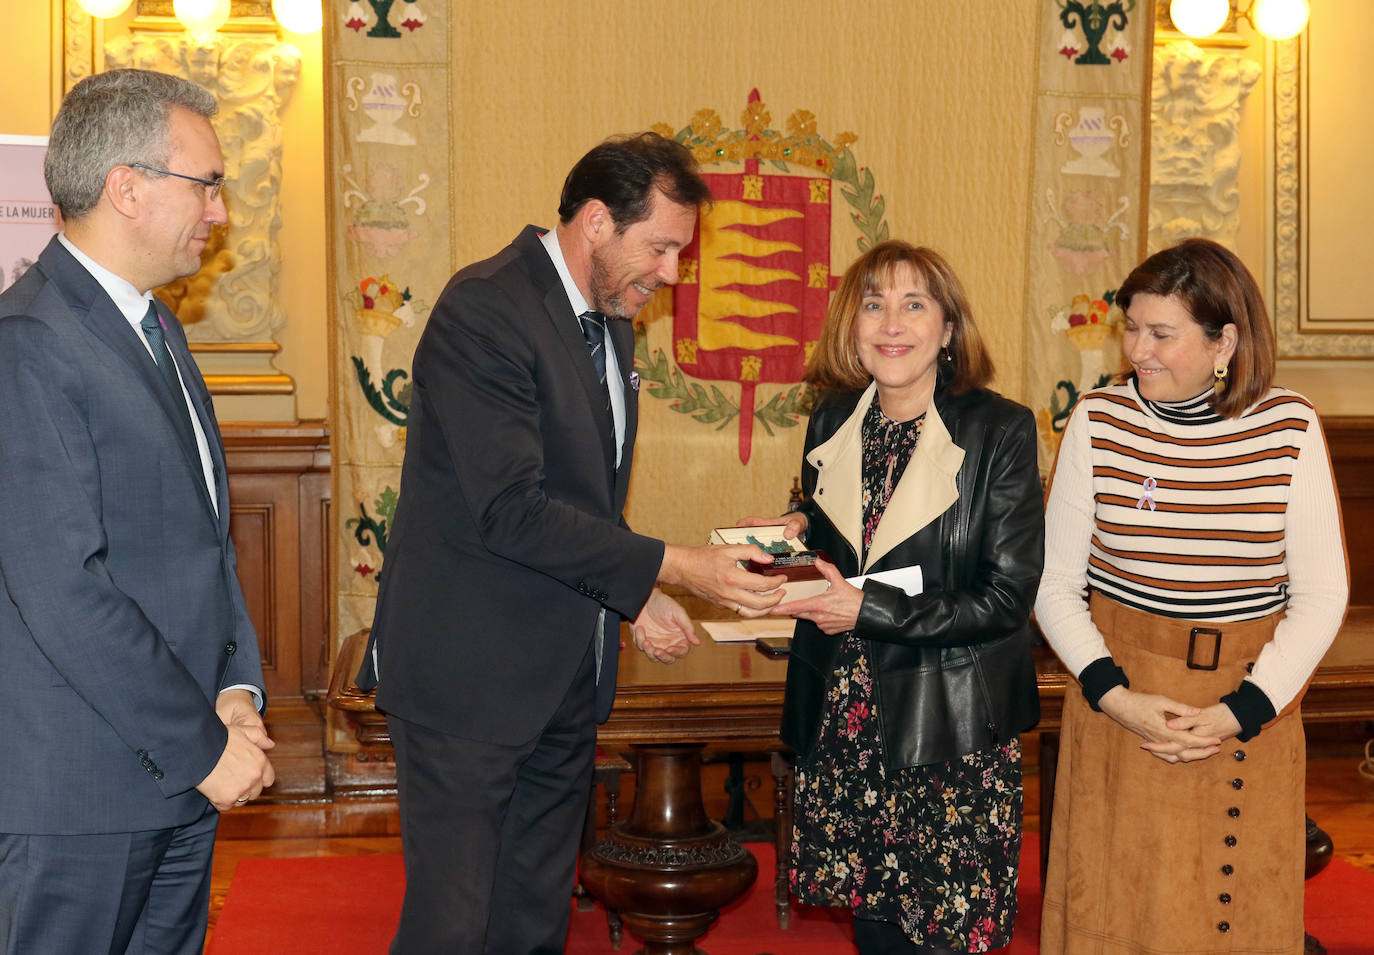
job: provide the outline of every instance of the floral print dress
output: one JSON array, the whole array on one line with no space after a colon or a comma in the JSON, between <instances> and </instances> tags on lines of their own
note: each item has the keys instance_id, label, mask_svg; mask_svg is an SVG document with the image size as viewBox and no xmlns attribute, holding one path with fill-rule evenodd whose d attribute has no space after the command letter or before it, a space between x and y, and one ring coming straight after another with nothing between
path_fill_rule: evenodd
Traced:
<instances>
[{"instance_id":1,"label":"floral print dress","mask_svg":"<svg viewBox=\"0 0 1374 955\"><path fill-rule=\"evenodd\" d=\"M914 943L976 953L1005 946L1010 942L1015 914L1022 811L1020 746L1017 740L947 761L886 772L866 640L852 632L835 637L843 642L830 677L817 745L797 766L791 879L794 894L802 903L851 907L856 917L897 923ZM866 553L880 518L916 446L923 418L898 423L884 417L875 399L862 424L863 459L862 474L863 544Z\"/></svg>"}]
</instances>

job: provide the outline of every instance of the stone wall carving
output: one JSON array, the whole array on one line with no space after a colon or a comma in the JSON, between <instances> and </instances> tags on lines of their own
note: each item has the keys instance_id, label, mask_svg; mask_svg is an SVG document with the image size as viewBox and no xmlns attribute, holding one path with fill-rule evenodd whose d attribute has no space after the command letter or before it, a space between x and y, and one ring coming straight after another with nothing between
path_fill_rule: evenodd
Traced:
<instances>
[{"instance_id":1,"label":"stone wall carving","mask_svg":"<svg viewBox=\"0 0 1374 955\"><path fill-rule=\"evenodd\" d=\"M1150 199L1148 245L1151 254L1189 237L1206 237L1233 248L1239 227L1240 193L1238 183L1241 155L1239 124L1242 104L1261 74L1259 65L1235 53L1205 51L1188 41L1167 41L1156 44L1153 67Z\"/></svg>"},{"instance_id":2,"label":"stone wall carving","mask_svg":"<svg viewBox=\"0 0 1374 955\"><path fill-rule=\"evenodd\" d=\"M62 0L61 17L63 47L62 90L64 96L77 82L94 72L94 19L82 8L77 0ZM54 103L54 114L58 104Z\"/></svg>"},{"instance_id":3,"label":"stone wall carving","mask_svg":"<svg viewBox=\"0 0 1374 955\"><path fill-rule=\"evenodd\" d=\"M269 38L224 36L202 43L183 33L149 33L133 33L105 44L105 68L132 67L158 70L186 77L212 92L221 107L214 123L224 152L229 223L213 236L200 273L164 288L160 293L177 312L193 342L269 342L286 321L279 304L280 254L277 236L280 225L279 196L281 185L282 113L299 78L301 59L297 49Z\"/></svg>"},{"instance_id":4,"label":"stone wall carving","mask_svg":"<svg viewBox=\"0 0 1374 955\"><path fill-rule=\"evenodd\" d=\"M1349 359L1374 357L1374 334L1333 334L1329 332L1305 333L1302 327L1304 304L1304 278L1301 270L1305 241L1302 231L1303 186L1301 173L1303 137L1300 111L1303 78L1300 38L1275 44L1273 137L1274 141L1274 241L1273 308L1279 358L1328 358Z\"/></svg>"}]
</instances>

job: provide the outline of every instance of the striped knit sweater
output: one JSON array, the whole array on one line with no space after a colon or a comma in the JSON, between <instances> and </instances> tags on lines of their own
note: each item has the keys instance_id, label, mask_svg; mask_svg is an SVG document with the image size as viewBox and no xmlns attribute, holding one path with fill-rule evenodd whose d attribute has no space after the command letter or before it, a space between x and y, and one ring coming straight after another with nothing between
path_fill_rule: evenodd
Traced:
<instances>
[{"instance_id":1,"label":"striped knit sweater","mask_svg":"<svg viewBox=\"0 0 1374 955\"><path fill-rule=\"evenodd\" d=\"M1264 648L1239 693L1256 701L1263 720L1280 711L1300 693L1340 627L1348 595L1348 575L1330 459L1315 409L1301 395L1276 387L1238 419L1221 419L1208 406L1210 391L1189 401L1167 404L1147 402L1132 381L1085 394L1070 417L1059 453L1047 508L1046 561L1035 612L1048 641L1070 671L1083 680L1085 667L1110 657L1102 637L1091 621L1085 597L1088 586L1134 609L1182 619L1233 621L1252 619L1287 609L1271 642Z\"/></svg>"}]
</instances>

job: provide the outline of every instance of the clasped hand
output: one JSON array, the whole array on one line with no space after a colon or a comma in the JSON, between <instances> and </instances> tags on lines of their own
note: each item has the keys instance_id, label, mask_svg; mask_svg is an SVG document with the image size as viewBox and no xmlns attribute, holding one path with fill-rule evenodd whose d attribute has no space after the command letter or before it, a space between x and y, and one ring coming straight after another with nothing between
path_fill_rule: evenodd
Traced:
<instances>
[{"instance_id":1,"label":"clasped hand","mask_svg":"<svg viewBox=\"0 0 1374 955\"><path fill-rule=\"evenodd\" d=\"M197 788L220 813L244 805L275 782L275 772L265 753L276 745L268 735L261 715L257 712L252 695L247 690L235 689L222 692L216 700L216 714L228 729L226 745L216 765Z\"/></svg>"},{"instance_id":2,"label":"clasped hand","mask_svg":"<svg viewBox=\"0 0 1374 955\"><path fill-rule=\"evenodd\" d=\"M1221 742L1236 735L1241 729L1229 707L1220 702L1201 709L1160 695L1135 692L1123 686L1117 686L1102 696L1099 705L1102 711L1127 729L1143 738L1142 749L1169 763L1190 762L1208 758L1219 752Z\"/></svg>"}]
</instances>

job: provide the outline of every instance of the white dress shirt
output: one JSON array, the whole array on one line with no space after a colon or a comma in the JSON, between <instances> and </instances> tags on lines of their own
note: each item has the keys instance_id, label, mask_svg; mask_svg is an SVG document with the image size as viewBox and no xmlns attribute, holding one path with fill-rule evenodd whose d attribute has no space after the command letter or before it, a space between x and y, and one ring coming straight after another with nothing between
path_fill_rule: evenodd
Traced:
<instances>
[{"instance_id":1,"label":"white dress shirt","mask_svg":"<svg viewBox=\"0 0 1374 955\"><path fill-rule=\"evenodd\" d=\"M623 385L608 324L619 319L605 316L607 327L605 342L607 382L614 427L616 468L620 466L625 433L625 406ZM560 278L575 315L580 317L583 313L591 310L570 274L558 241L556 230L550 230L541 237L541 241L549 255ZM581 328L579 317L579 333Z\"/></svg>"}]
</instances>

